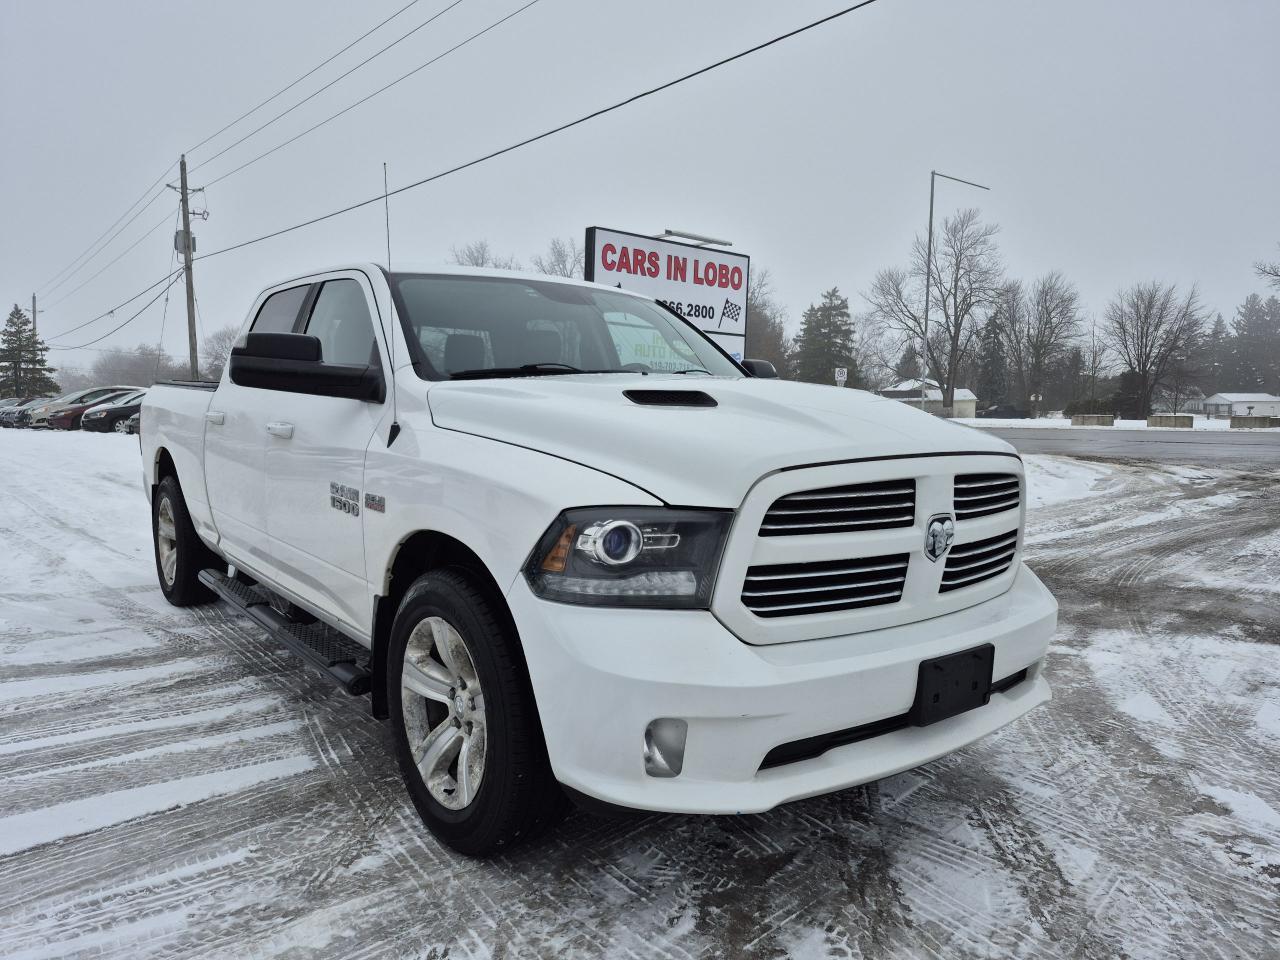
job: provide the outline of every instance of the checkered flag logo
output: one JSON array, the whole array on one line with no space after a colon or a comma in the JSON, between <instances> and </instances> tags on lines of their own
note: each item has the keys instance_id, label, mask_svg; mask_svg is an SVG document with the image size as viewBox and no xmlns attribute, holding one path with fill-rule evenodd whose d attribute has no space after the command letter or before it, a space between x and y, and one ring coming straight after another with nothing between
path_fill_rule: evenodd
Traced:
<instances>
[{"instance_id":1,"label":"checkered flag logo","mask_svg":"<svg viewBox=\"0 0 1280 960\"><path fill-rule=\"evenodd\" d=\"M737 323L741 314L741 307L727 298L721 313L721 322L717 327L721 326L726 319L735 325Z\"/></svg>"}]
</instances>

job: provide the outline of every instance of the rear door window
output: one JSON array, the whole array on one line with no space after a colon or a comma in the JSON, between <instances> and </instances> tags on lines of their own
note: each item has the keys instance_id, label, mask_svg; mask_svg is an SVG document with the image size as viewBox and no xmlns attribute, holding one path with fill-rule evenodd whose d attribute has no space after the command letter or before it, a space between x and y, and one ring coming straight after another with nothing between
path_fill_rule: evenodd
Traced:
<instances>
[{"instance_id":1,"label":"rear door window","mask_svg":"<svg viewBox=\"0 0 1280 960\"><path fill-rule=\"evenodd\" d=\"M316 337L321 342L321 358L324 363L355 365L378 364L378 357L372 321L364 291L359 283L351 278L325 281L317 297L305 330L308 335Z\"/></svg>"},{"instance_id":2,"label":"rear door window","mask_svg":"<svg viewBox=\"0 0 1280 960\"><path fill-rule=\"evenodd\" d=\"M257 333L292 333L310 285L303 285L275 293L269 296L260 308L250 331Z\"/></svg>"}]
</instances>

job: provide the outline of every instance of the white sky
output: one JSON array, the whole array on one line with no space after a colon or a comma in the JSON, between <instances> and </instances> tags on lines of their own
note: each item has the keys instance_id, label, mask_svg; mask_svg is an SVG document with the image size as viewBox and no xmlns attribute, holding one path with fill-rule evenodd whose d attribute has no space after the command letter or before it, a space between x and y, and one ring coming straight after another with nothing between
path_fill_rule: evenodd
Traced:
<instances>
[{"instance_id":1,"label":"white sky","mask_svg":"<svg viewBox=\"0 0 1280 960\"><path fill-rule=\"evenodd\" d=\"M793 319L832 284L851 296L856 310L876 269L905 262L912 237L925 229L930 167L993 186L991 194L940 181L938 216L972 203L1002 227L1000 244L1011 275L1029 277L1057 268L1078 284L1090 315L1099 315L1118 286L1150 278L1198 284L1208 304L1228 316L1248 293L1263 290L1250 264L1276 255L1280 235L1280 4L1270 0L1087 0L1053 3L1018 0L881 0L864 10L590 124L392 200L393 255L398 261L443 262L454 244L482 238L525 263L554 235L579 237L591 223L646 233L679 227L728 238L769 272ZM406 1L0 0L0 299L29 306L31 292L77 255L181 152L340 48ZM840 0L653 0L643 3L542 0L517 18L372 101L208 191L209 220L196 226L203 253L379 193L386 160L392 188L539 131L836 10ZM385 258L381 205L196 265L204 332L240 322L257 289L283 276L344 261ZM521 5L522 0L468 0L405 42L191 177L199 185L333 112ZM41 332L54 335L111 306L167 272L172 240L166 225L73 296L57 302L177 205L166 196L64 285L42 296ZM447 4L423 1L251 120L261 122ZM98 347L157 341L162 316L158 304ZM163 343L175 355L186 350L180 285L174 287ZM189 157L193 165L257 124L247 122ZM80 344L114 325L102 321L53 343ZM58 363L87 365L92 352L56 353Z\"/></svg>"}]
</instances>

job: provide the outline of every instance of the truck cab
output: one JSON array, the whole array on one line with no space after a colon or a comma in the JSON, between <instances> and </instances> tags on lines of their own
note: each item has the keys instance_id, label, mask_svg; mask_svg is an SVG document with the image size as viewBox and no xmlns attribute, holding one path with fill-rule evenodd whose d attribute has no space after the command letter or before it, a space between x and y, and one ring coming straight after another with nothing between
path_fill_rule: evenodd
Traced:
<instances>
[{"instance_id":1,"label":"truck cab","mask_svg":"<svg viewBox=\"0 0 1280 960\"><path fill-rule=\"evenodd\" d=\"M553 824L568 797L585 806L693 813L744 813L870 781L933 760L1009 723L1050 698L1042 661L1056 622L1056 602L1021 559L1026 486L1020 458L1004 441L866 393L757 376L764 366L737 363L688 322L657 302L612 287L512 272L438 268L398 271L363 263L292 278L258 294L219 382L157 384L142 403L143 484L151 500L159 586L176 605L226 598L392 722L405 785L429 829L460 852L489 854Z\"/></svg>"}]
</instances>

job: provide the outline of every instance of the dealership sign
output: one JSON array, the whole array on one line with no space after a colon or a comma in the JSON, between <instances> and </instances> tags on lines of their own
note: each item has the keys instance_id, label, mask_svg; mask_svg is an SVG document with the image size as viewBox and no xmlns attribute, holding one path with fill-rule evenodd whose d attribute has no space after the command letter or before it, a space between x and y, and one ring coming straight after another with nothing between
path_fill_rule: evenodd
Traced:
<instances>
[{"instance_id":1,"label":"dealership sign","mask_svg":"<svg viewBox=\"0 0 1280 960\"><path fill-rule=\"evenodd\" d=\"M749 256L599 227L589 227L586 234L585 276L588 280L633 291L659 300L701 329L735 359L743 358L747 316L746 306L749 277Z\"/></svg>"}]
</instances>

